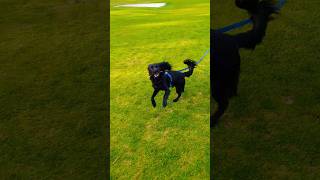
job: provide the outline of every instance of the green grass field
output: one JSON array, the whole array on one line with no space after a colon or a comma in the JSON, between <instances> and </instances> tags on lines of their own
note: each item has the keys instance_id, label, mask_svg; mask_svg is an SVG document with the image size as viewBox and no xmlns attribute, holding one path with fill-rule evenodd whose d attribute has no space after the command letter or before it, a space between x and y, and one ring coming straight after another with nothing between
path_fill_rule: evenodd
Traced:
<instances>
[{"instance_id":1,"label":"green grass field","mask_svg":"<svg viewBox=\"0 0 320 180\"><path fill-rule=\"evenodd\" d=\"M107 86L108 66L107 2L95 0L0 0L0 86L0 179L106 179L106 145L107 94L108 90Z\"/></svg>"},{"instance_id":2,"label":"green grass field","mask_svg":"<svg viewBox=\"0 0 320 180\"><path fill-rule=\"evenodd\" d=\"M106 161L107 137L106 126L107 112L108 62L107 5L105 1L91 0L0 0L0 75L0 179L106 179ZM152 108L150 101L152 89L147 72L147 64L167 60L177 69L185 67L182 62L186 58L198 59L209 46L209 1L199 0L169 0L167 6L158 9L114 8L118 4L139 2L135 0L112 0L111 5L111 85L111 179L209 179L209 56L196 68L193 76L187 79L186 91L178 103L170 103L164 110L161 106L162 92L157 97L158 108ZM215 171L214 179L317 179L320 175L320 103L319 38L319 10L320 4L318 0L300 1L289 0L279 16L270 24L265 41L254 52L242 51L242 71L238 97L234 98L219 127L212 132L214 148L212 165ZM235 8L232 1L213 0L213 26L221 27L246 17L246 13ZM176 96L173 89L169 102ZM234 32L244 31L247 27Z\"/></svg>"},{"instance_id":3,"label":"green grass field","mask_svg":"<svg viewBox=\"0 0 320 180\"><path fill-rule=\"evenodd\" d=\"M115 5L141 2L143 1L128 1L112 0L111 6L111 87L111 179L209 179L209 170L210 166L209 155L210 140L209 123L209 99L210 95L209 86L209 54L205 59L195 70L194 74L187 79L185 91L180 101L176 103L171 103L175 96L175 90L172 90L169 98L170 102L166 108L161 107L162 92L156 97L157 107L153 109L150 100L153 90L148 76L147 65L154 62L168 61L173 65L173 69L184 68L183 60L187 58L198 59L209 47L210 5L208 0L190 0L186 1L178 0L165 1L169 4L161 8L116 8Z\"/></svg>"},{"instance_id":4,"label":"green grass field","mask_svg":"<svg viewBox=\"0 0 320 180\"><path fill-rule=\"evenodd\" d=\"M213 131L213 165L215 172L214 179L225 179L319 179L320 175L320 73L319 33L320 27L318 22L320 17L320 2L316 0L303 1L289 0L275 20L271 22L265 39L262 45L258 46L255 51L241 51L242 59L242 69L239 92L239 97L233 99L230 108L223 118L220 126ZM211 5L213 9L213 15L212 26L221 27L240 20L247 17L246 13L236 8L232 1L214 0ZM250 26L235 31L243 31Z\"/></svg>"}]
</instances>

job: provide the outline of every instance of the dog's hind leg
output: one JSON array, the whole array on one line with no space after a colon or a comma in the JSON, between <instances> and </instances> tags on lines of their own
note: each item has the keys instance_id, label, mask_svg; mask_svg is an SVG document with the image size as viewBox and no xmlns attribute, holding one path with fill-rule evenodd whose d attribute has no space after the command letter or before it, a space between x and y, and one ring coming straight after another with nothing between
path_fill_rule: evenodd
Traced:
<instances>
[{"instance_id":1,"label":"dog's hind leg","mask_svg":"<svg viewBox=\"0 0 320 180\"><path fill-rule=\"evenodd\" d=\"M176 87L176 92L178 95L173 101L173 102L177 102L179 99L182 93L183 92L181 88Z\"/></svg>"},{"instance_id":2,"label":"dog's hind leg","mask_svg":"<svg viewBox=\"0 0 320 180\"><path fill-rule=\"evenodd\" d=\"M222 99L216 99L217 103L218 103L218 107L216 111L215 111L213 115L211 115L210 120L210 127L216 126L218 123L221 116L223 115L227 108L229 104L229 102L228 98L224 98Z\"/></svg>"},{"instance_id":3,"label":"dog's hind leg","mask_svg":"<svg viewBox=\"0 0 320 180\"><path fill-rule=\"evenodd\" d=\"M154 99L157 94L158 94L159 90L160 89L154 89L153 96L152 94L151 100L153 107L156 107L156 104L155 99Z\"/></svg>"},{"instance_id":4,"label":"dog's hind leg","mask_svg":"<svg viewBox=\"0 0 320 180\"><path fill-rule=\"evenodd\" d=\"M166 107L167 105L167 100L170 94L170 90L168 89L164 91L166 92L165 93L163 97L163 107Z\"/></svg>"}]
</instances>

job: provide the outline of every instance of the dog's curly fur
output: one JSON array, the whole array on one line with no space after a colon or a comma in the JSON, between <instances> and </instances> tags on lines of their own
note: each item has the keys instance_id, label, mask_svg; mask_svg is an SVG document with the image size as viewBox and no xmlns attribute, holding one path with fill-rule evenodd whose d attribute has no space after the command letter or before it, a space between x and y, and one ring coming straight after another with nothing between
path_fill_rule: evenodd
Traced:
<instances>
[{"instance_id":1,"label":"dog's curly fur","mask_svg":"<svg viewBox=\"0 0 320 180\"><path fill-rule=\"evenodd\" d=\"M156 107L155 97L158 93L161 90L165 91L165 93L163 99L163 107L167 107L167 100L169 96L170 92L170 87L175 87L176 89L176 93L179 95L172 101L176 102L178 101L181 95L184 91L185 83L185 77L190 77L193 73L193 71L196 66L196 62L190 59L185 59L184 62L188 67L189 70L186 72L176 71L172 71L171 69L171 65L167 62L163 62L159 63L151 64L148 66L148 70L151 82L154 89L153 96L152 94L151 101L153 107Z\"/></svg>"},{"instance_id":2,"label":"dog's curly fur","mask_svg":"<svg viewBox=\"0 0 320 180\"><path fill-rule=\"evenodd\" d=\"M212 97L218 104L218 109L210 116L210 126L212 127L218 124L219 118L223 115L229 104L229 99L237 94L240 69L240 57L239 50L241 48L254 50L256 46L263 40L271 14L276 13L278 11L275 7L273 1L269 0L235 0L235 3L239 8L244 9L248 12L253 23L252 29L246 32L233 35L222 33L211 29L211 45L213 45L213 55L210 62L211 68L211 93Z\"/></svg>"}]
</instances>

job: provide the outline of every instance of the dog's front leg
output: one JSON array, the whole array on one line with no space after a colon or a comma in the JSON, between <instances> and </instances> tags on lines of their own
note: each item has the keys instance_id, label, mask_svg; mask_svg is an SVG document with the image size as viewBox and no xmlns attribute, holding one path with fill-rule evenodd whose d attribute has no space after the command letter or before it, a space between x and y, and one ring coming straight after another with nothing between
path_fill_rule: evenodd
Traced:
<instances>
[{"instance_id":1,"label":"dog's front leg","mask_svg":"<svg viewBox=\"0 0 320 180\"><path fill-rule=\"evenodd\" d=\"M166 107L167 106L167 102L170 92L170 90L168 89L164 91L166 92L165 93L163 97L163 107Z\"/></svg>"},{"instance_id":2,"label":"dog's front leg","mask_svg":"<svg viewBox=\"0 0 320 180\"><path fill-rule=\"evenodd\" d=\"M155 99L154 99L157 94L158 94L159 90L160 89L154 89L153 96L152 94L151 100L153 107L156 107L156 104Z\"/></svg>"}]
</instances>

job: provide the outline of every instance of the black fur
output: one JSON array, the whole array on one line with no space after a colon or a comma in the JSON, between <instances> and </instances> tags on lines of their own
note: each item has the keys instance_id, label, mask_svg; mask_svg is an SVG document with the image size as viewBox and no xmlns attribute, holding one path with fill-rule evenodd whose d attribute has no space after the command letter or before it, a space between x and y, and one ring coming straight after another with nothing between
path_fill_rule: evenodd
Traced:
<instances>
[{"instance_id":1,"label":"black fur","mask_svg":"<svg viewBox=\"0 0 320 180\"><path fill-rule=\"evenodd\" d=\"M224 113L228 107L230 98L237 95L237 91L239 79L240 67L240 58L239 49L244 48L253 50L255 46L262 42L266 30L270 15L277 12L277 10L271 0L236 0L235 2L238 7L247 10L253 22L253 26L252 29L246 32L233 35L222 33L211 29L211 43L213 46L213 56L211 56L211 93L212 97L218 104L217 110L211 115L210 120L211 127L217 125L219 119Z\"/></svg>"},{"instance_id":2,"label":"black fur","mask_svg":"<svg viewBox=\"0 0 320 180\"><path fill-rule=\"evenodd\" d=\"M176 88L176 92L178 95L173 101L173 102L177 102L184 91L185 83L185 77L190 77L193 73L193 71L196 65L195 61L188 59L187 59L183 62L188 66L189 70L189 71L186 72L174 71L171 70L171 65L167 62L157 63L155 64L151 64L148 66L148 70L151 82L154 89L153 96L152 94L151 101L153 107L156 107L156 103L154 99L160 90L166 91L165 92L163 99L163 103L162 104L165 108L167 104L167 100L170 94L170 87L174 87ZM166 73L170 73L167 76ZM172 79L169 78L171 77Z\"/></svg>"}]
</instances>

